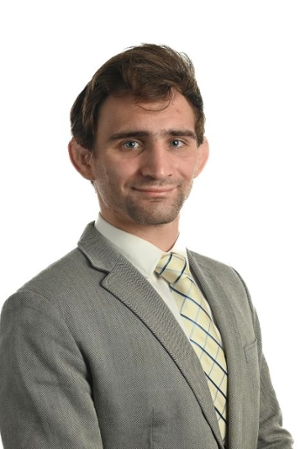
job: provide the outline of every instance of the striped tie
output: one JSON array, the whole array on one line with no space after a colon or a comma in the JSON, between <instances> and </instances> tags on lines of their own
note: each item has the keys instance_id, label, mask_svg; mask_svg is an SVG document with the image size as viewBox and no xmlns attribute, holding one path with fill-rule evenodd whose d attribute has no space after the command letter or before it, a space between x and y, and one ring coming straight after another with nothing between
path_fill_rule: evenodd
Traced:
<instances>
[{"instance_id":1,"label":"striped tie","mask_svg":"<svg viewBox=\"0 0 300 449\"><path fill-rule=\"evenodd\" d=\"M226 430L226 406L227 384L227 366L220 335L212 319L208 305L200 290L195 283L189 270L185 257L175 253L169 253L162 256L155 270L160 275L170 284L170 288L177 304L181 315L184 319L184 324L188 332L189 339L199 358L208 382L217 416L222 438L225 440Z\"/></svg>"}]
</instances>

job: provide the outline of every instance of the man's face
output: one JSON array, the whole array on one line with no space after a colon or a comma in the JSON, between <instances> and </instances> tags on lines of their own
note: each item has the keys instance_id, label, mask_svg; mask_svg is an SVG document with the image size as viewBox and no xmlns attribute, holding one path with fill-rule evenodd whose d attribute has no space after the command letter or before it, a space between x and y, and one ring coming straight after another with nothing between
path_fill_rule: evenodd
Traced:
<instances>
[{"instance_id":1,"label":"man's face","mask_svg":"<svg viewBox=\"0 0 300 449\"><path fill-rule=\"evenodd\" d=\"M207 154L207 142L198 147L195 131L195 118L193 110L185 98L175 91L170 103L165 102L137 103L133 96L117 97L108 97L102 106L100 112L95 148L91 162L94 186L97 192L103 217L114 226L127 230L136 225L149 226L166 224L178 219L179 212L191 189L193 180L199 173L206 162Z\"/></svg>"}]
</instances>

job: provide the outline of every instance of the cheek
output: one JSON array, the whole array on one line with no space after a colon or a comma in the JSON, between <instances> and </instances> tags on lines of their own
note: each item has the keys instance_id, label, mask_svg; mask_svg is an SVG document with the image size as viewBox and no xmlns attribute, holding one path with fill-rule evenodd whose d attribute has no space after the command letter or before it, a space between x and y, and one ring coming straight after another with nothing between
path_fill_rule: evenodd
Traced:
<instances>
[{"instance_id":1,"label":"cheek","mask_svg":"<svg viewBox=\"0 0 300 449\"><path fill-rule=\"evenodd\" d=\"M186 161L179 166L179 173L181 173L183 178L188 182L190 182L195 178L197 177L200 171L199 168L199 164L197 159L193 158L192 160L190 159Z\"/></svg>"},{"instance_id":2,"label":"cheek","mask_svg":"<svg viewBox=\"0 0 300 449\"><path fill-rule=\"evenodd\" d=\"M96 180L97 184L102 187L107 185L109 182L110 178L109 174L106 170L102 169L99 169L96 174L97 179Z\"/></svg>"},{"instance_id":3,"label":"cheek","mask_svg":"<svg viewBox=\"0 0 300 449\"><path fill-rule=\"evenodd\" d=\"M117 168L112 166L110 167L102 167L98 169L97 174L97 183L100 189L108 193L113 190L115 191L121 189L123 184L126 180L123 173L121 168Z\"/></svg>"},{"instance_id":4,"label":"cheek","mask_svg":"<svg viewBox=\"0 0 300 449\"><path fill-rule=\"evenodd\" d=\"M135 165L133 161L127 160L123 160L125 161L119 161L115 164L111 163L110 167L107 167L106 174L107 179L121 186L131 182L131 180L135 179L136 173Z\"/></svg>"},{"instance_id":5,"label":"cheek","mask_svg":"<svg viewBox=\"0 0 300 449\"><path fill-rule=\"evenodd\" d=\"M193 165L191 171L191 175L193 179L197 177L200 173L202 168L202 164L198 157L196 158L193 163Z\"/></svg>"}]
</instances>

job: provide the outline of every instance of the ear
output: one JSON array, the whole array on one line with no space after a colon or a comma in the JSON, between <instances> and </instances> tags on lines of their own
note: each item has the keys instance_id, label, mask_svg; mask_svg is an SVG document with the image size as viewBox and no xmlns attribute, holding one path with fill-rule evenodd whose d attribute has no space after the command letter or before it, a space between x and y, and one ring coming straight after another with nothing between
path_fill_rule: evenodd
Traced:
<instances>
[{"instance_id":1,"label":"ear","mask_svg":"<svg viewBox=\"0 0 300 449\"><path fill-rule=\"evenodd\" d=\"M93 159L93 152L85 148L78 144L74 137L73 137L68 145L68 150L70 159L73 165L78 172L86 179L90 180L94 180Z\"/></svg>"},{"instance_id":2,"label":"ear","mask_svg":"<svg viewBox=\"0 0 300 449\"><path fill-rule=\"evenodd\" d=\"M202 144L200 144L197 150L198 152L198 159L194 177L196 178L202 171L206 164L208 160L209 154L209 145L208 141L206 137L204 137Z\"/></svg>"}]
</instances>

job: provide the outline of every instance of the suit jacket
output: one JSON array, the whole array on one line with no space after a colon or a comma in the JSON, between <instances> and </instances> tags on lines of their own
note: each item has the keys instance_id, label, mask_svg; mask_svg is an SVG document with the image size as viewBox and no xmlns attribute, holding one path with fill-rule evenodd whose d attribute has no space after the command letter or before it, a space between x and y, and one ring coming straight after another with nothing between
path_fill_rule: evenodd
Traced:
<instances>
[{"instance_id":1,"label":"suit jacket","mask_svg":"<svg viewBox=\"0 0 300 449\"><path fill-rule=\"evenodd\" d=\"M86 229L76 249L38 275L8 299L2 310L0 348L1 365L0 374L0 422L4 449L215 449L223 447L208 385L198 359L183 331L164 302L146 279L90 224ZM189 251L190 266L211 307L223 339L228 365L228 449L253 449L258 448L287 449L292 447L292 440L288 432L281 427L281 415L261 347L261 337L258 320L247 290L239 275L232 268Z\"/></svg>"}]
</instances>

